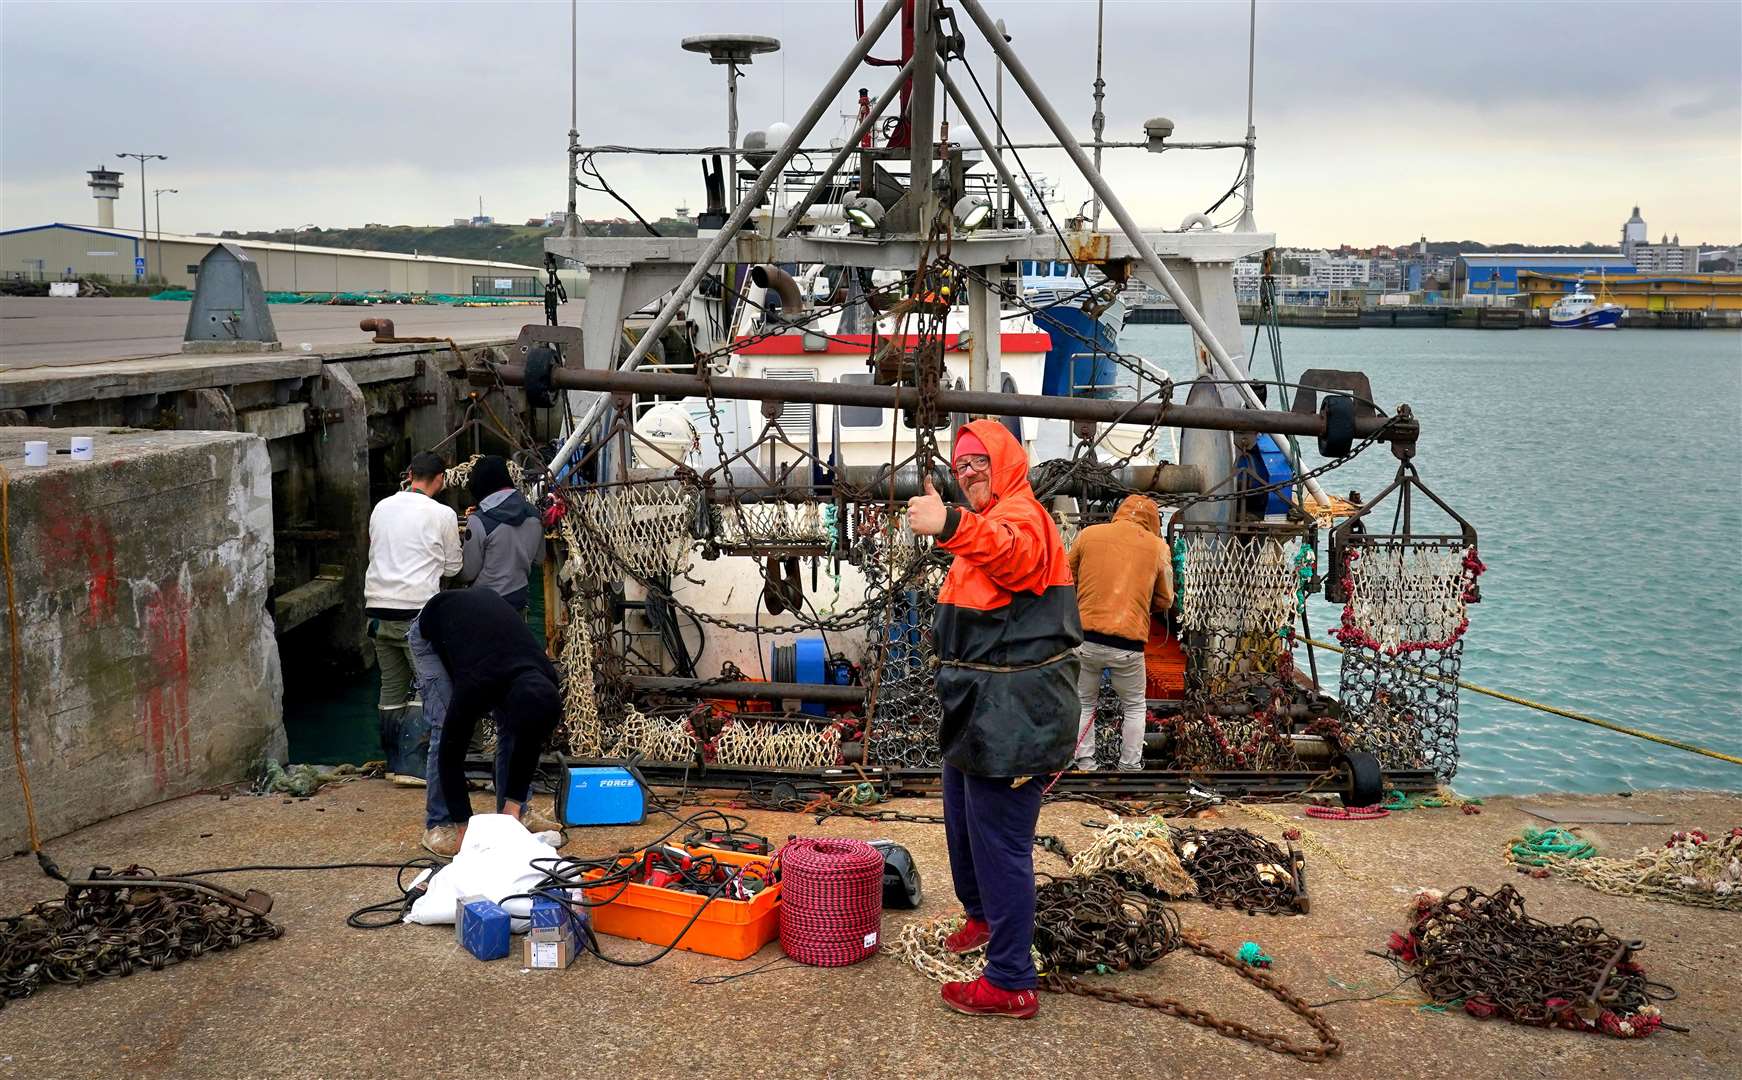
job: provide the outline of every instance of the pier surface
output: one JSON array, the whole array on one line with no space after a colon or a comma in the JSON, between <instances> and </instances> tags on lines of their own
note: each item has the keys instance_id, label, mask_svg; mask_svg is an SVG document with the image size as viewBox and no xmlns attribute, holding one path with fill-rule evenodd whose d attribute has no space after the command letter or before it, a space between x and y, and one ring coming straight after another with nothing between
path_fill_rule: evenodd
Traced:
<instances>
[{"instance_id":1,"label":"pier surface","mask_svg":"<svg viewBox=\"0 0 1742 1080\"><path fill-rule=\"evenodd\" d=\"M744 963L677 952L644 969L614 968L586 955L565 971L524 971L514 958L481 964L459 948L449 927L345 928L346 913L394 894L390 870L227 875L225 884L271 891L284 938L81 988L52 986L0 1010L0 1077L340 1077L613 1075L638 1078L739 1076L1257 1077L1732 1077L1742 1071L1742 985L1736 980L1742 915L1604 895L1570 882L1527 879L1500 858L1507 838L1545 823L1500 798L1472 817L1448 809L1407 812L1376 822L1317 822L1290 805L1273 807L1347 860L1358 879L1307 851L1312 913L1304 917L1247 916L1189 901L1176 905L1185 927L1232 951L1252 939L1276 959L1273 974L1309 1002L1378 993L1398 981L1380 951L1416 888L1517 885L1534 915L1557 922L1589 914L1618 936L1647 942L1638 958L1650 976L1679 990L1665 1017L1692 1030L1629 1041L1416 1010L1413 983L1385 1000L1325 1007L1345 1049L1327 1065L1307 1065L1146 1010L1046 994L1034 1023L959 1017L941 1005L936 987L887 954L844 969L809 968L787 962L740 981L697 986L692 979L744 971L781 955L776 943ZM63 869L139 862L165 872L227 865L404 860L416 856L423 792L365 780L324 789L308 801L200 794L120 816L50 843ZM1273 1001L1206 960L1177 952L1149 970L1089 980L1159 994L1311 1043L1311 1033ZM763 833L894 838L911 849L925 879L920 911L885 913L885 941L909 920L954 912L941 827L749 812L752 827ZM1742 796L1707 793L1647 793L1622 797L1550 797L1535 802L1623 808L1664 818L1665 824L1583 826L1582 833L1611 855L1662 842L1673 828L1727 829L1742 819ZM0 912L13 913L61 892L28 857L0 861ZM567 853L599 855L664 832L657 817L641 828L573 830ZM1080 823L1102 812L1070 802L1045 806L1040 828L1080 850L1094 835ZM1200 825L1245 826L1276 840L1280 827L1228 808ZM625 959L651 955L652 946L603 937L604 948ZM934 800L896 800L894 810L936 813ZM1037 869L1062 873L1057 857L1037 852Z\"/></svg>"},{"instance_id":2,"label":"pier surface","mask_svg":"<svg viewBox=\"0 0 1742 1080\"><path fill-rule=\"evenodd\" d=\"M100 361L152 357L180 357L190 301L158 301L145 298L30 298L0 297L0 370L32 367L85 365ZM376 305L372 306L272 304L269 310L285 351L276 355L296 355L305 341L318 351L335 346L356 346L369 341L370 335L357 329L362 318L383 317L393 320L399 336L452 337L462 342L480 339L514 338L523 324L545 322L541 304L468 308L442 305ZM579 325L580 302L563 307L562 322Z\"/></svg>"}]
</instances>

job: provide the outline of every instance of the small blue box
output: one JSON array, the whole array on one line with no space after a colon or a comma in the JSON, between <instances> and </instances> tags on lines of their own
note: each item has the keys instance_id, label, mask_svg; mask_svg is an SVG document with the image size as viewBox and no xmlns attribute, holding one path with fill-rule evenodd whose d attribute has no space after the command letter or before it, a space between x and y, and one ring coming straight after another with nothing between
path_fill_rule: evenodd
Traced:
<instances>
[{"instance_id":1,"label":"small blue box","mask_svg":"<svg viewBox=\"0 0 1742 1080\"><path fill-rule=\"evenodd\" d=\"M511 932L511 917L501 906L487 899L478 899L465 903L462 908L459 929L462 945L479 960L494 960L508 955Z\"/></svg>"},{"instance_id":2,"label":"small blue box","mask_svg":"<svg viewBox=\"0 0 1742 1080\"><path fill-rule=\"evenodd\" d=\"M566 781L559 792L558 814L564 824L574 826L597 826L643 824L646 819L645 794L638 780L628 769L621 767L593 767L571 766L567 771Z\"/></svg>"},{"instance_id":3,"label":"small blue box","mask_svg":"<svg viewBox=\"0 0 1742 1080\"><path fill-rule=\"evenodd\" d=\"M530 914L530 929L548 928L565 929L578 935L590 922L586 910L571 907L545 896L535 896ZM569 896L569 891L554 889L548 891L555 895Z\"/></svg>"}]
</instances>

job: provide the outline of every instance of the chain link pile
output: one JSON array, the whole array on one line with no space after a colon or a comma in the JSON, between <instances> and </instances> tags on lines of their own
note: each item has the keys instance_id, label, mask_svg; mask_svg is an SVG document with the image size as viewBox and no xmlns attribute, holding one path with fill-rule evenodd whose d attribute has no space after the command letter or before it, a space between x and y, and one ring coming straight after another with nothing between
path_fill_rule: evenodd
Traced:
<instances>
[{"instance_id":1,"label":"chain link pile","mask_svg":"<svg viewBox=\"0 0 1742 1080\"><path fill-rule=\"evenodd\" d=\"M143 969L158 970L178 962L282 935L282 928L261 915L224 902L207 893L184 887L69 884L65 897L39 903L23 914L0 919L0 1009L10 999L27 997L45 983L80 985L105 977L126 976ZM151 881L156 875L138 866L116 871L92 870L92 879Z\"/></svg>"},{"instance_id":2,"label":"chain link pile","mask_svg":"<svg viewBox=\"0 0 1742 1080\"><path fill-rule=\"evenodd\" d=\"M1293 850L1288 851L1244 828L1201 829L1177 826L1171 830L1172 841L1181 865L1194 881L1198 898L1216 907L1230 906L1249 914L1305 914L1309 903L1304 888L1297 886L1296 873L1299 857Z\"/></svg>"},{"instance_id":3,"label":"chain link pile","mask_svg":"<svg viewBox=\"0 0 1742 1080\"><path fill-rule=\"evenodd\" d=\"M1489 895L1467 885L1443 896L1425 891L1413 903L1409 930L1392 936L1389 950L1414 971L1427 996L1440 1003L1461 1003L1465 1011L1480 1018L1498 1016L1521 1024L1598 1032L1618 1037L1646 1037L1663 1022L1653 1000L1667 1000L1674 992L1649 982L1632 957L1642 942L1626 942L1606 932L1589 916L1554 925L1527 915L1523 898L1509 884Z\"/></svg>"},{"instance_id":4,"label":"chain link pile","mask_svg":"<svg viewBox=\"0 0 1742 1080\"><path fill-rule=\"evenodd\" d=\"M1375 754L1385 769L1430 769L1442 783L1456 774L1461 662L1468 607L1476 577L1484 568L1475 552L1458 540L1355 536L1351 537L1346 565L1332 571L1344 573L1348 597L1340 626L1332 631L1344 646L1339 686L1346 710L1341 726L1351 748Z\"/></svg>"}]
</instances>

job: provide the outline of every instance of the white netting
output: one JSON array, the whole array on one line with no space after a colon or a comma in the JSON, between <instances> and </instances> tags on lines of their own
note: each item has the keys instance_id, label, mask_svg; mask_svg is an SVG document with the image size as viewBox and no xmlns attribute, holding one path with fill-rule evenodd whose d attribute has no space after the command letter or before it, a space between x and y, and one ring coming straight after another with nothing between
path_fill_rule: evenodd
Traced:
<instances>
[{"instance_id":1,"label":"white netting","mask_svg":"<svg viewBox=\"0 0 1742 1080\"><path fill-rule=\"evenodd\" d=\"M715 764L772 768L813 768L841 764L841 731L837 725L818 727L807 724L748 720L740 715L727 724L713 740Z\"/></svg>"},{"instance_id":2,"label":"white netting","mask_svg":"<svg viewBox=\"0 0 1742 1080\"><path fill-rule=\"evenodd\" d=\"M817 502L797 503L766 502L742 505L742 520L737 510L723 508L718 515L718 541L724 545L735 546L759 543L812 544L829 545L833 538L826 522L823 505Z\"/></svg>"},{"instance_id":3,"label":"white netting","mask_svg":"<svg viewBox=\"0 0 1742 1080\"><path fill-rule=\"evenodd\" d=\"M1406 643L1443 642L1461 632L1468 612L1465 596L1469 576L1465 563L1465 549L1461 544L1389 543L1360 546L1352 550L1348 570L1349 592L1343 629L1359 629L1369 646L1393 652Z\"/></svg>"},{"instance_id":4,"label":"white netting","mask_svg":"<svg viewBox=\"0 0 1742 1080\"><path fill-rule=\"evenodd\" d=\"M1277 632L1292 626L1298 609L1300 582L1298 563L1304 542L1302 537L1283 539L1218 532L1185 533L1184 571L1181 583L1181 624L1185 629L1205 631L1217 635L1236 635L1257 631Z\"/></svg>"},{"instance_id":5,"label":"white netting","mask_svg":"<svg viewBox=\"0 0 1742 1080\"><path fill-rule=\"evenodd\" d=\"M680 576L691 566L695 544L691 531L699 493L676 481L573 490L568 494L569 506L565 521L572 521L580 543L570 543L571 558L578 560L582 575L598 580L622 578L624 567L643 575Z\"/></svg>"},{"instance_id":6,"label":"white netting","mask_svg":"<svg viewBox=\"0 0 1742 1080\"><path fill-rule=\"evenodd\" d=\"M614 745L606 756L621 759L640 753L652 762L683 763L695 760L698 743L688 727L686 717L678 716L645 715L632 706L626 706Z\"/></svg>"},{"instance_id":7,"label":"white netting","mask_svg":"<svg viewBox=\"0 0 1742 1080\"><path fill-rule=\"evenodd\" d=\"M464 486L468 481L473 470L482 455L474 454L464 462L460 462L445 471L445 483L451 487ZM521 464L509 459L507 465L512 483L524 495L531 495Z\"/></svg>"}]
</instances>

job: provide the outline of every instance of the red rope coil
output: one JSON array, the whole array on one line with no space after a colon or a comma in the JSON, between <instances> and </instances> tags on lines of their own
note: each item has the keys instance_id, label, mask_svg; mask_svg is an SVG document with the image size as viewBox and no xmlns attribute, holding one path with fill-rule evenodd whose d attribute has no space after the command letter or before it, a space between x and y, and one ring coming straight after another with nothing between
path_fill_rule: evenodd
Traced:
<instances>
[{"instance_id":1,"label":"red rope coil","mask_svg":"<svg viewBox=\"0 0 1742 1080\"><path fill-rule=\"evenodd\" d=\"M881 937L883 856L874 848L860 840L797 838L785 845L779 854L781 873L780 941L785 954L801 962L818 966L846 966L877 953Z\"/></svg>"}]
</instances>

